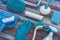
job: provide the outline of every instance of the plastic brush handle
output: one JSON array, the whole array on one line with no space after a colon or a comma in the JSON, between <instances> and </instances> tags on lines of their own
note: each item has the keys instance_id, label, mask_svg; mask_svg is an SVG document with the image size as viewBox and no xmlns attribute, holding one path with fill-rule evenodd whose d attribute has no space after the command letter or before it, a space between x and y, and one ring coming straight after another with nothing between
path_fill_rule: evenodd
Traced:
<instances>
[{"instance_id":1,"label":"plastic brush handle","mask_svg":"<svg viewBox=\"0 0 60 40\"><path fill-rule=\"evenodd\" d=\"M48 2L45 6L45 8L46 10L49 6L52 0L48 0Z\"/></svg>"},{"instance_id":2,"label":"plastic brush handle","mask_svg":"<svg viewBox=\"0 0 60 40\"><path fill-rule=\"evenodd\" d=\"M41 21L44 19L44 16L40 15L34 13L29 11L25 11L25 15L31 18Z\"/></svg>"},{"instance_id":3,"label":"plastic brush handle","mask_svg":"<svg viewBox=\"0 0 60 40\"><path fill-rule=\"evenodd\" d=\"M42 29L44 27L42 26L37 26L35 29L34 34L32 40L35 40L36 33L38 29Z\"/></svg>"},{"instance_id":4,"label":"plastic brush handle","mask_svg":"<svg viewBox=\"0 0 60 40\"><path fill-rule=\"evenodd\" d=\"M41 6L40 5L42 1L43 0L38 0L37 6Z\"/></svg>"}]
</instances>

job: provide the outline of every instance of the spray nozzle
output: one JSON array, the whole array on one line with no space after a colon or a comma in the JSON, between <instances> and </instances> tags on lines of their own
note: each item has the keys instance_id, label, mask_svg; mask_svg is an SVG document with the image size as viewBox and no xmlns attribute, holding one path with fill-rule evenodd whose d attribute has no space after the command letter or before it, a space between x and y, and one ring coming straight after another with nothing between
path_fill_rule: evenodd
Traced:
<instances>
[{"instance_id":1,"label":"spray nozzle","mask_svg":"<svg viewBox=\"0 0 60 40\"><path fill-rule=\"evenodd\" d=\"M49 25L48 30L50 30L50 32L47 37L46 37L42 40L53 40L53 36L56 31L57 33L57 29L54 27L50 26Z\"/></svg>"}]
</instances>

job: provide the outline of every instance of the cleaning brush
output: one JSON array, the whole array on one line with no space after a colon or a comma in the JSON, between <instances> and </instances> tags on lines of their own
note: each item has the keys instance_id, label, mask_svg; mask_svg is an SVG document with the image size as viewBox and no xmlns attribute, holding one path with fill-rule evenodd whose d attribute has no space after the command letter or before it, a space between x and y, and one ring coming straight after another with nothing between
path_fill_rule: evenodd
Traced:
<instances>
[{"instance_id":1,"label":"cleaning brush","mask_svg":"<svg viewBox=\"0 0 60 40\"><path fill-rule=\"evenodd\" d=\"M53 36L55 32L58 32L56 28L51 26L49 26L50 32L47 37L46 37L42 40L53 40Z\"/></svg>"}]
</instances>

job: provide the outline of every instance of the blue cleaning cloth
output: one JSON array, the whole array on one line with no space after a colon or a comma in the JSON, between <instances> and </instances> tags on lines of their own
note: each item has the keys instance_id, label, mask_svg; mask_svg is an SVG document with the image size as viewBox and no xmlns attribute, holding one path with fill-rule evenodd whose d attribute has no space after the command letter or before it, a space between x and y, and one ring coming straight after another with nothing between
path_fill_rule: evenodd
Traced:
<instances>
[{"instance_id":1,"label":"blue cleaning cloth","mask_svg":"<svg viewBox=\"0 0 60 40\"><path fill-rule=\"evenodd\" d=\"M30 21L26 20L25 19L23 23L18 25L17 33L16 36L15 40L25 40L27 35L29 32L32 26L32 23Z\"/></svg>"},{"instance_id":2,"label":"blue cleaning cloth","mask_svg":"<svg viewBox=\"0 0 60 40\"><path fill-rule=\"evenodd\" d=\"M59 24L60 22L60 12L58 11L54 11L52 18L51 17L51 22L55 24Z\"/></svg>"}]
</instances>

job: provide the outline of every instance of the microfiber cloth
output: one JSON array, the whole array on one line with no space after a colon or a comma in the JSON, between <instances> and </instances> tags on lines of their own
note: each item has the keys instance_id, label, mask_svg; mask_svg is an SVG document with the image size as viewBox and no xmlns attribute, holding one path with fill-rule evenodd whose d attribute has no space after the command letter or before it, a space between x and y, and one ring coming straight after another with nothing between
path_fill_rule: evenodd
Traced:
<instances>
[{"instance_id":1,"label":"microfiber cloth","mask_svg":"<svg viewBox=\"0 0 60 40\"><path fill-rule=\"evenodd\" d=\"M15 12L21 12L25 10L26 4L22 1L24 0L8 0L7 3L7 8L12 11Z\"/></svg>"}]
</instances>

